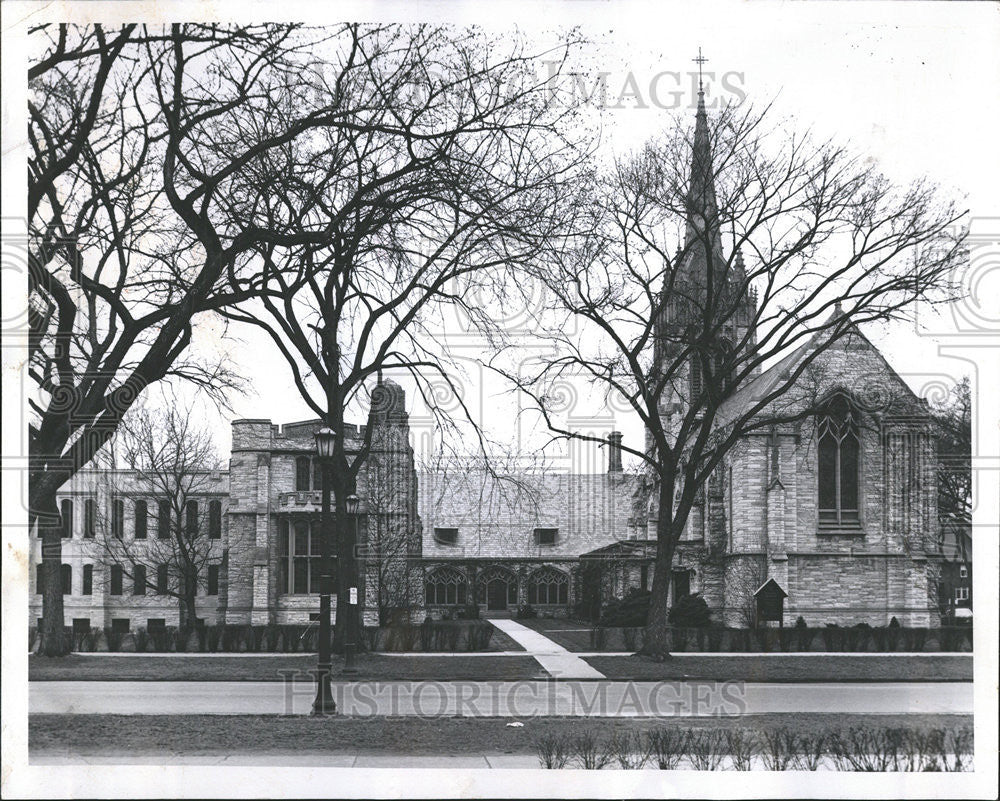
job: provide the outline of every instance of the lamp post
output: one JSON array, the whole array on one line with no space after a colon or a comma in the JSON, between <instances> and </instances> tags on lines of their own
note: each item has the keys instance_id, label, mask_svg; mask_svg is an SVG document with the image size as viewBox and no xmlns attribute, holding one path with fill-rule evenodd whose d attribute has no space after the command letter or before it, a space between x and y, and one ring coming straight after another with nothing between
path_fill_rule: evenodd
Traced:
<instances>
[{"instance_id":1,"label":"lamp post","mask_svg":"<svg viewBox=\"0 0 1000 801\"><path fill-rule=\"evenodd\" d=\"M330 681L332 668L331 661L331 590L332 586L331 563L331 543L333 536L333 521L331 511L331 490L330 467L333 457L337 435L335 431L325 426L315 432L316 451L320 461L322 481L321 500L321 556L319 637L317 675L317 691L312 710L312 715L325 715L337 712Z\"/></svg>"},{"instance_id":2,"label":"lamp post","mask_svg":"<svg viewBox=\"0 0 1000 801\"><path fill-rule=\"evenodd\" d=\"M349 675L358 673L355 663L357 614L357 605L359 589L355 587L346 588L348 592L347 618L345 629L345 664L342 672ZM352 535L351 573L352 579L356 574L355 563L357 542L357 517L360 507L360 498L353 493L346 498L346 510L352 522Z\"/></svg>"}]
</instances>

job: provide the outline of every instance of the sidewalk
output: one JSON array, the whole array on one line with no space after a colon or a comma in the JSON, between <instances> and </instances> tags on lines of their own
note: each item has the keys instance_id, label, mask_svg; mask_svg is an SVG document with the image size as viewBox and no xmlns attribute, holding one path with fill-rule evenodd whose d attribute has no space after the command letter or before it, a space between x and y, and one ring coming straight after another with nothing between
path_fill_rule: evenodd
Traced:
<instances>
[{"instance_id":1,"label":"sidewalk","mask_svg":"<svg viewBox=\"0 0 1000 801\"><path fill-rule=\"evenodd\" d=\"M526 680L520 681L377 681L337 682L332 686L339 713L358 716L450 716L526 718L537 716L609 717L660 717L737 715L770 713L941 714L973 714L973 682L870 682L764 683L704 681L635 681ZM316 692L313 682L46 681L29 683L29 714L248 715L308 715Z\"/></svg>"},{"instance_id":2,"label":"sidewalk","mask_svg":"<svg viewBox=\"0 0 1000 801\"><path fill-rule=\"evenodd\" d=\"M604 674L598 671L577 655L569 651L542 634L526 627L510 619L489 619L491 623L524 648L526 654L534 658L552 677L560 679L598 679L605 678Z\"/></svg>"}]
</instances>

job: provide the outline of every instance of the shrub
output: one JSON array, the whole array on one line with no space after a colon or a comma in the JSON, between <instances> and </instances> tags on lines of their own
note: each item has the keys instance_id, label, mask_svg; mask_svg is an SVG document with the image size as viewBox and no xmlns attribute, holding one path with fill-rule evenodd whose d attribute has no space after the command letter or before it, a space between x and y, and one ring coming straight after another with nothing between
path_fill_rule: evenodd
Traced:
<instances>
[{"instance_id":1,"label":"shrub","mask_svg":"<svg viewBox=\"0 0 1000 801\"><path fill-rule=\"evenodd\" d=\"M855 625L856 637L857 637L854 650L865 652L869 650L869 646L872 640L872 636L873 630L870 624L863 622Z\"/></svg>"},{"instance_id":2,"label":"shrub","mask_svg":"<svg viewBox=\"0 0 1000 801\"><path fill-rule=\"evenodd\" d=\"M704 627L710 625L710 612L707 604L699 593L692 593L680 598L668 612L668 621L675 626L691 628Z\"/></svg>"},{"instance_id":3,"label":"shrub","mask_svg":"<svg viewBox=\"0 0 1000 801\"><path fill-rule=\"evenodd\" d=\"M794 756L794 769L813 771L817 770L826 752L826 735L821 732L816 734L807 733L799 736L798 747Z\"/></svg>"},{"instance_id":4,"label":"shrub","mask_svg":"<svg viewBox=\"0 0 1000 801\"><path fill-rule=\"evenodd\" d=\"M941 756L945 771L966 771L972 769L974 749L973 744L973 729L969 727L961 727L950 731L947 740L947 748L948 754Z\"/></svg>"},{"instance_id":5,"label":"shrub","mask_svg":"<svg viewBox=\"0 0 1000 801\"><path fill-rule=\"evenodd\" d=\"M901 638L901 628L898 620L894 615L889 622L886 632L887 642L887 647L889 651L894 651L898 650L898 646Z\"/></svg>"},{"instance_id":6,"label":"shrub","mask_svg":"<svg viewBox=\"0 0 1000 801\"><path fill-rule=\"evenodd\" d=\"M537 611L529 604L521 604L518 608L516 614L516 619L532 619L537 618Z\"/></svg>"},{"instance_id":7,"label":"shrub","mask_svg":"<svg viewBox=\"0 0 1000 801\"><path fill-rule=\"evenodd\" d=\"M221 633L220 626L216 625L213 625L206 627L206 647L209 652L218 652L221 638Z\"/></svg>"},{"instance_id":8,"label":"shrub","mask_svg":"<svg viewBox=\"0 0 1000 801\"><path fill-rule=\"evenodd\" d=\"M29 629L29 652L33 652L35 647L36 642L38 638L38 631L35 627L31 626Z\"/></svg>"},{"instance_id":9,"label":"shrub","mask_svg":"<svg viewBox=\"0 0 1000 801\"><path fill-rule=\"evenodd\" d=\"M871 632L875 647L876 652L886 652L888 645L888 639L886 627L874 627Z\"/></svg>"},{"instance_id":10,"label":"shrub","mask_svg":"<svg viewBox=\"0 0 1000 801\"><path fill-rule=\"evenodd\" d=\"M608 750L621 768L631 770L641 769L650 758L642 737L638 732L625 731L615 733L610 741Z\"/></svg>"},{"instance_id":11,"label":"shrub","mask_svg":"<svg viewBox=\"0 0 1000 801\"><path fill-rule=\"evenodd\" d=\"M571 755L569 742L567 736L550 734L541 736L535 740L535 748L541 767L548 769L561 769L566 767Z\"/></svg>"},{"instance_id":12,"label":"shrub","mask_svg":"<svg viewBox=\"0 0 1000 801\"><path fill-rule=\"evenodd\" d=\"M174 633L174 648L179 653L187 652L187 647L191 632L190 628L180 627Z\"/></svg>"},{"instance_id":13,"label":"shrub","mask_svg":"<svg viewBox=\"0 0 1000 801\"><path fill-rule=\"evenodd\" d=\"M436 627L430 617L426 617L422 624L420 625L419 634L421 650L425 652L429 652L433 650L440 650L439 647L435 649L435 640L440 640L440 627Z\"/></svg>"},{"instance_id":14,"label":"shrub","mask_svg":"<svg viewBox=\"0 0 1000 801\"><path fill-rule=\"evenodd\" d=\"M145 653L149 644L150 637L144 627L139 627L135 635L135 648L137 653Z\"/></svg>"},{"instance_id":15,"label":"shrub","mask_svg":"<svg viewBox=\"0 0 1000 801\"><path fill-rule=\"evenodd\" d=\"M109 652L115 652L120 651L124 634L110 627L106 627L103 629Z\"/></svg>"},{"instance_id":16,"label":"shrub","mask_svg":"<svg viewBox=\"0 0 1000 801\"><path fill-rule=\"evenodd\" d=\"M752 731L736 728L725 730L724 735L725 746L731 758L733 769L739 771L751 771L754 757L758 749L756 737Z\"/></svg>"},{"instance_id":17,"label":"shrub","mask_svg":"<svg viewBox=\"0 0 1000 801\"><path fill-rule=\"evenodd\" d=\"M367 625L363 627L363 638L366 647L369 652L376 652L381 644L382 632L382 628L376 625Z\"/></svg>"},{"instance_id":18,"label":"shrub","mask_svg":"<svg viewBox=\"0 0 1000 801\"><path fill-rule=\"evenodd\" d=\"M698 770L714 770L718 768L724 756L725 745L721 731L716 729L704 729L700 730L692 730L686 739L685 751L692 766Z\"/></svg>"},{"instance_id":19,"label":"shrub","mask_svg":"<svg viewBox=\"0 0 1000 801\"><path fill-rule=\"evenodd\" d=\"M799 616L796 620L795 627L795 639L798 652L805 652L810 650L813 633L807 625L803 617Z\"/></svg>"},{"instance_id":20,"label":"shrub","mask_svg":"<svg viewBox=\"0 0 1000 801\"><path fill-rule=\"evenodd\" d=\"M198 652L206 652L208 649L208 636L207 627L205 625L196 627L195 632L197 640Z\"/></svg>"},{"instance_id":21,"label":"shrub","mask_svg":"<svg viewBox=\"0 0 1000 801\"><path fill-rule=\"evenodd\" d=\"M686 749L686 735L684 731L678 729L658 728L646 732L646 749L650 759L655 762L658 768L662 770L672 770L676 768Z\"/></svg>"},{"instance_id":22,"label":"shrub","mask_svg":"<svg viewBox=\"0 0 1000 801\"><path fill-rule=\"evenodd\" d=\"M712 652L717 652L722 650L722 646L724 630L720 628L713 628L708 628L708 650Z\"/></svg>"},{"instance_id":23,"label":"shrub","mask_svg":"<svg viewBox=\"0 0 1000 801\"><path fill-rule=\"evenodd\" d=\"M603 743L599 743L593 731L588 729L581 732L572 738L570 746L572 754L581 768L589 770L598 770L607 766L611 761L613 757Z\"/></svg>"},{"instance_id":24,"label":"shrub","mask_svg":"<svg viewBox=\"0 0 1000 801\"><path fill-rule=\"evenodd\" d=\"M466 634L466 646L468 651L487 651L495 630L492 624L485 622L476 622L469 625ZM455 632L456 637L455 646L457 649L457 628Z\"/></svg>"},{"instance_id":25,"label":"shrub","mask_svg":"<svg viewBox=\"0 0 1000 801\"><path fill-rule=\"evenodd\" d=\"M786 771L793 762L795 756L800 750L798 737L792 732L785 728L767 729L761 731L762 756L765 769L773 771Z\"/></svg>"},{"instance_id":26,"label":"shrub","mask_svg":"<svg viewBox=\"0 0 1000 801\"><path fill-rule=\"evenodd\" d=\"M603 607L599 616L598 625L609 627L645 627L647 623L651 597L651 592L633 589L624 599L608 601Z\"/></svg>"},{"instance_id":27,"label":"shrub","mask_svg":"<svg viewBox=\"0 0 1000 801\"><path fill-rule=\"evenodd\" d=\"M678 627L671 628L672 640L672 646L675 651L683 651L686 649L688 641L688 631L686 628Z\"/></svg>"},{"instance_id":28,"label":"shrub","mask_svg":"<svg viewBox=\"0 0 1000 801\"><path fill-rule=\"evenodd\" d=\"M912 650L919 653L923 651L926 643L927 635L927 629L912 629L911 631L913 636L912 643Z\"/></svg>"},{"instance_id":29,"label":"shrub","mask_svg":"<svg viewBox=\"0 0 1000 801\"><path fill-rule=\"evenodd\" d=\"M624 627L622 633L625 649L626 651L635 651L642 647L644 637L643 636L644 630L638 627Z\"/></svg>"},{"instance_id":30,"label":"shrub","mask_svg":"<svg viewBox=\"0 0 1000 801\"><path fill-rule=\"evenodd\" d=\"M592 628L590 632L590 643L592 648L597 651L604 651L607 645L608 631L605 627L599 625Z\"/></svg>"},{"instance_id":31,"label":"shrub","mask_svg":"<svg viewBox=\"0 0 1000 801\"><path fill-rule=\"evenodd\" d=\"M269 652L275 652L278 650L278 646L280 634L280 630L278 626L274 624L268 624L264 629L264 641L265 649Z\"/></svg>"}]
</instances>

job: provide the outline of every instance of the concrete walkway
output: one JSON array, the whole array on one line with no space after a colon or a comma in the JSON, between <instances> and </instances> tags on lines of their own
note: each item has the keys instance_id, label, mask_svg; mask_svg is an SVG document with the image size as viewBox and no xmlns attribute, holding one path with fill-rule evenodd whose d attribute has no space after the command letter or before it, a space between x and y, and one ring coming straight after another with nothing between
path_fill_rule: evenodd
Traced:
<instances>
[{"instance_id":1,"label":"concrete walkway","mask_svg":"<svg viewBox=\"0 0 1000 801\"><path fill-rule=\"evenodd\" d=\"M586 662L579 655L569 651L541 633L528 628L511 619L489 619L491 623L525 649L525 654L533 657L553 677L559 679L600 679L606 677Z\"/></svg>"},{"instance_id":2,"label":"concrete walkway","mask_svg":"<svg viewBox=\"0 0 1000 801\"><path fill-rule=\"evenodd\" d=\"M694 681L633 682L619 681L523 681L499 681L335 682L334 695L340 714L363 716L388 715L432 717L461 716L528 718L538 716L662 717L739 715L768 713L943 714L973 714L973 686L972 682L774 683ZM254 682L46 681L29 683L29 713L82 714L188 714L231 715L308 714L316 692L312 682Z\"/></svg>"}]
</instances>

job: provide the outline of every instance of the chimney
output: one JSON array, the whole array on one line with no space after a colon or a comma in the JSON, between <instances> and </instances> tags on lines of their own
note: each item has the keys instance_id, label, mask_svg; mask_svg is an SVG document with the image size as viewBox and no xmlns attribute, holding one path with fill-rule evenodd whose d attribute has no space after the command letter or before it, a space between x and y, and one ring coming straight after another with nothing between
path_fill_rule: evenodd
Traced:
<instances>
[{"instance_id":1,"label":"chimney","mask_svg":"<svg viewBox=\"0 0 1000 801\"><path fill-rule=\"evenodd\" d=\"M608 435L608 473L622 473L622 466L621 449L623 436L621 432L613 431Z\"/></svg>"}]
</instances>

